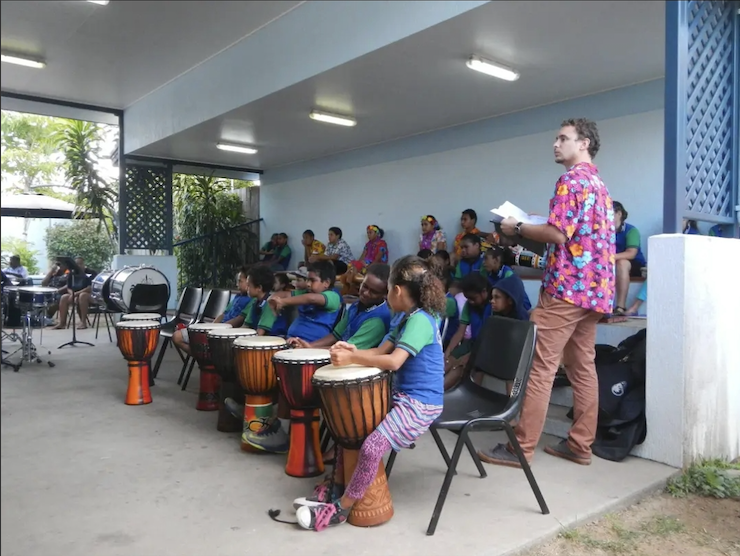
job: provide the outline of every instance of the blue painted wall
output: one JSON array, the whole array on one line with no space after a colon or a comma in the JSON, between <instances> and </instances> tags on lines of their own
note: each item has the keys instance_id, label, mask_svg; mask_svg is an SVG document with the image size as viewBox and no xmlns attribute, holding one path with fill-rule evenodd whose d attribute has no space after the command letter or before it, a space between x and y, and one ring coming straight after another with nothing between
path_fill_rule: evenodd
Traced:
<instances>
[{"instance_id":1,"label":"blue painted wall","mask_svg":"<svg viewBox=\"0 0 740 556\"><path fill-rule=\"evenodd\" d=\"M663 79L649 82L370 147L266 172L263 176L260 205L264 221L263 236L282 231L289 233L291 248L301 251L300 236L304 229L311 227L323 241L329 226L340 226L357 257L366 241L365 226L373 222L385 229L392 259L418 250L419 218L424 214L433 214L440 220L451 242L458 230L460 211L473 207L479 214L479 228L488 229L488 211L508 200L531 212L545 213L554 184L563 169L552 161L552 141L562 119L586 116L599 122L603 149L595 160L613 196L628 208L631 222L640 228L644 237L661 231L662 222L663 144Z\"/></svg>"}]
</instances>

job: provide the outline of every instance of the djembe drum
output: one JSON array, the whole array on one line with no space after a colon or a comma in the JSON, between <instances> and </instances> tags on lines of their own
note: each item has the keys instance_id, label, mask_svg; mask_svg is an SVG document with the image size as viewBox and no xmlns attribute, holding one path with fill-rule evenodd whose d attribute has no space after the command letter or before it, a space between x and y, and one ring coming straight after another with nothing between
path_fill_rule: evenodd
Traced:
<instances>
[{"instance_id":1,"label":"djembe drum","mask_svg":"<svg viewBox=\"0 0 740 556\"><path fill-rule=\"evenodd\" d=\"M360 449L364 441L377 427L390 410L391 400L390 373L375 368L352 365L340 367L329 365L318 369L314 374L312 382L320 397L323 414L334 439L343 449L344 476L345 484L348 484L356 467ZM361 500L354 504L348 520L351 524L364 527L380 525L390 520L394 512L385 469L381 459L376 477Z\"/></svg>"},{"instance_id":2,"label":"djembe drum","mask_svg":"<svg viewBox=\"0 0 740 556\"><path fill-rule=\"evenodd\" d=\"M243 419L237 419L225 408L225 399L230 398L242 405L244 401L244 394L237 380L232 347L235 340L241 337L257 336L257 332L251 328L216 329L209 331L207 336L210 348L212 362L221 380L219 395L219 406L217 424L217 430L223 432L237 432L243 430Z\"/></svg>"},{"instance_id":3,"label":"djembe drum","mask_svg":"<svg viewBox=\"0 0 740 556\"><path fill-rule=\"evenodd\" d=\"M277 384L272 358L275 353L286 349L288 345L285 339L279 337L265 336L256 336L236 339L233 344L234 360L238 379L245 393L243 433L241 444L241 450L249 452L259 452L260 450L249 445L245 440L248 433L255 427L259 428L266 420L271 418L273 414L273 405Z\"/></svg>"},{"instance_id":4,"label":"djembe drum","mask_svg":"<svg viewBox=\"0 0 740 556\"><path fill-rule=\"evenodd\" d=\"M272 359L279 387L290 408L290 442L285 471L287 475L295 477L315 477L325 472L320 446L319 434L320 400L313 387L312 378L318 368L330 364L331 360L329 349L289 349L275 354Z\"/></svg>"},{"instance_id":5,"label":"djembe drum","mask_svg":"<svg viewBox=\"0 0 740 556\"><path fill-rule=\"evenodd\" d=\"M127 320L116 323L116 333L118 346L123 356L128 361L129 375L128 387L125 399L125 405L144 405L152 402L149 384L150 362L156 350L160 334L160 323L152 321L143 321Z\"/></svg>"},{"instance_id":6,"label":"djembe drum","mask_svg":"<svg viewBox=\"0 0 740 556\"><path fill-rule=\"evenodd\" d=\"M157 322L161 322L162 318L161 314L155 313L130 313L121 315L121 320L127 321L132 320L152 320Z\"/></svg>"},{"instance_id":7,"label":"djembe drum","mask_svg":"<svg viewBox=\"0 0 740 556\"><path fill-rule=\"evenodd\" d=\"M220 378L215 369L212 359L208 338L208 334L211 330L222 329L230 329L232 325L225 323L196 323L187 326L190 347L192 355L198 364L200 372L199 393L196 409L202 411L217 411L219 407L219 396Z\"/></svg>"}]
</instances>

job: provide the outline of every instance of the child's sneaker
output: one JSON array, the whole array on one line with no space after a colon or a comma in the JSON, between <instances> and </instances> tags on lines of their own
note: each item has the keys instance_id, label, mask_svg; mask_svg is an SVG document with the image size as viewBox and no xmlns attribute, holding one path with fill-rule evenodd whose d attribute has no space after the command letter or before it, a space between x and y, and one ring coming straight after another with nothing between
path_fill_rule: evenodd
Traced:
<instances>
[{"instance_id":1,"label":"child's sneaker","mask_svg":"<svg viewBox=\"0 0 740 556\"><path fill-rule=\"evenodd\" d=\"M338 525L347 521L350 511L340 507L338 502L329 504L325 504L314 506L302 506L296 512L297 523L306 530L322 531L328 527Z\"/></svg>"},{"instance_id":2,"label":"child's sneaker","mask_svg":"<svg viewBox=\"0 0 740 556\"><path fill-rule=\"evenodd\" d=\"M334 483L332 492L331 488L332 484L331 476L327 474L322 483L318 484L311 495L306 497L301 497L294 500L293 505L294 509L298 510L301 506L315 506L332 503L341 497L343 493L342 487Z\"/></svg>"}]
</instances>

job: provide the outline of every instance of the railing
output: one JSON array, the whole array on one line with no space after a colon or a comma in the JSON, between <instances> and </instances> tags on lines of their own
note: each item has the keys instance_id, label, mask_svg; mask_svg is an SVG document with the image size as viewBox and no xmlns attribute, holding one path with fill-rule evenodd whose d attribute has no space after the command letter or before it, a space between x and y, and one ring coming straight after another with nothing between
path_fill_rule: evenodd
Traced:
<instances>
[{"instance_id":1,"label":"railing","mask_svg":"<svg viewBox=\"0 0 740 556\"><path fill-rule=\"evenodd\" d=\"M234 226L173 243L173 250L178 260L178 292L186 286L201 287L234 287L235 277L239 267L257 262L259 257L259 234L249 228L264 220L260 218ZM188 246L197 246L197 248L186 253L182 248ZM175 247L181 249L179 253L174 251Z\"/></svg>"}]
</instances>

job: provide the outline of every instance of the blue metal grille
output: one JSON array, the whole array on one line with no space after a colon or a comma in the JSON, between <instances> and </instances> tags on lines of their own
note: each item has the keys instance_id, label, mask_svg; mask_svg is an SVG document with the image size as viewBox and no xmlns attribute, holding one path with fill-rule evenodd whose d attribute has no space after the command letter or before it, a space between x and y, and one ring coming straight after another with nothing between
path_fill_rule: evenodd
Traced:
<instances>
[{"instance_id":1,"label":"blue metal grille","mask_svg":"<svg viewBox=\"0 0 740 556\"><path fill-rule=\"evenodd\" d=\"M708 216L732 222L734 214L733 173L738 162L734 133L735 82L738 78L734 55L735 35L735 8L733 1L688 1L687 17L688 33L688 48L686 94L686 132L685 139L687 180L685 186L686 216L698 219Z\"/></svg>"},{"instance_id":2,"label":"blue metal grille","mask_svg":"<svg viewBox=\"0 0 740 556\"><path fill-rule=\"evenodd\" d=\"M163 249L171 252L172 240L172 174L171 167L132 164L127 162L125 168L125 182L121 197L121 246L123 252L133 249L154 251Z\"/></svg>"}]
</instances>

